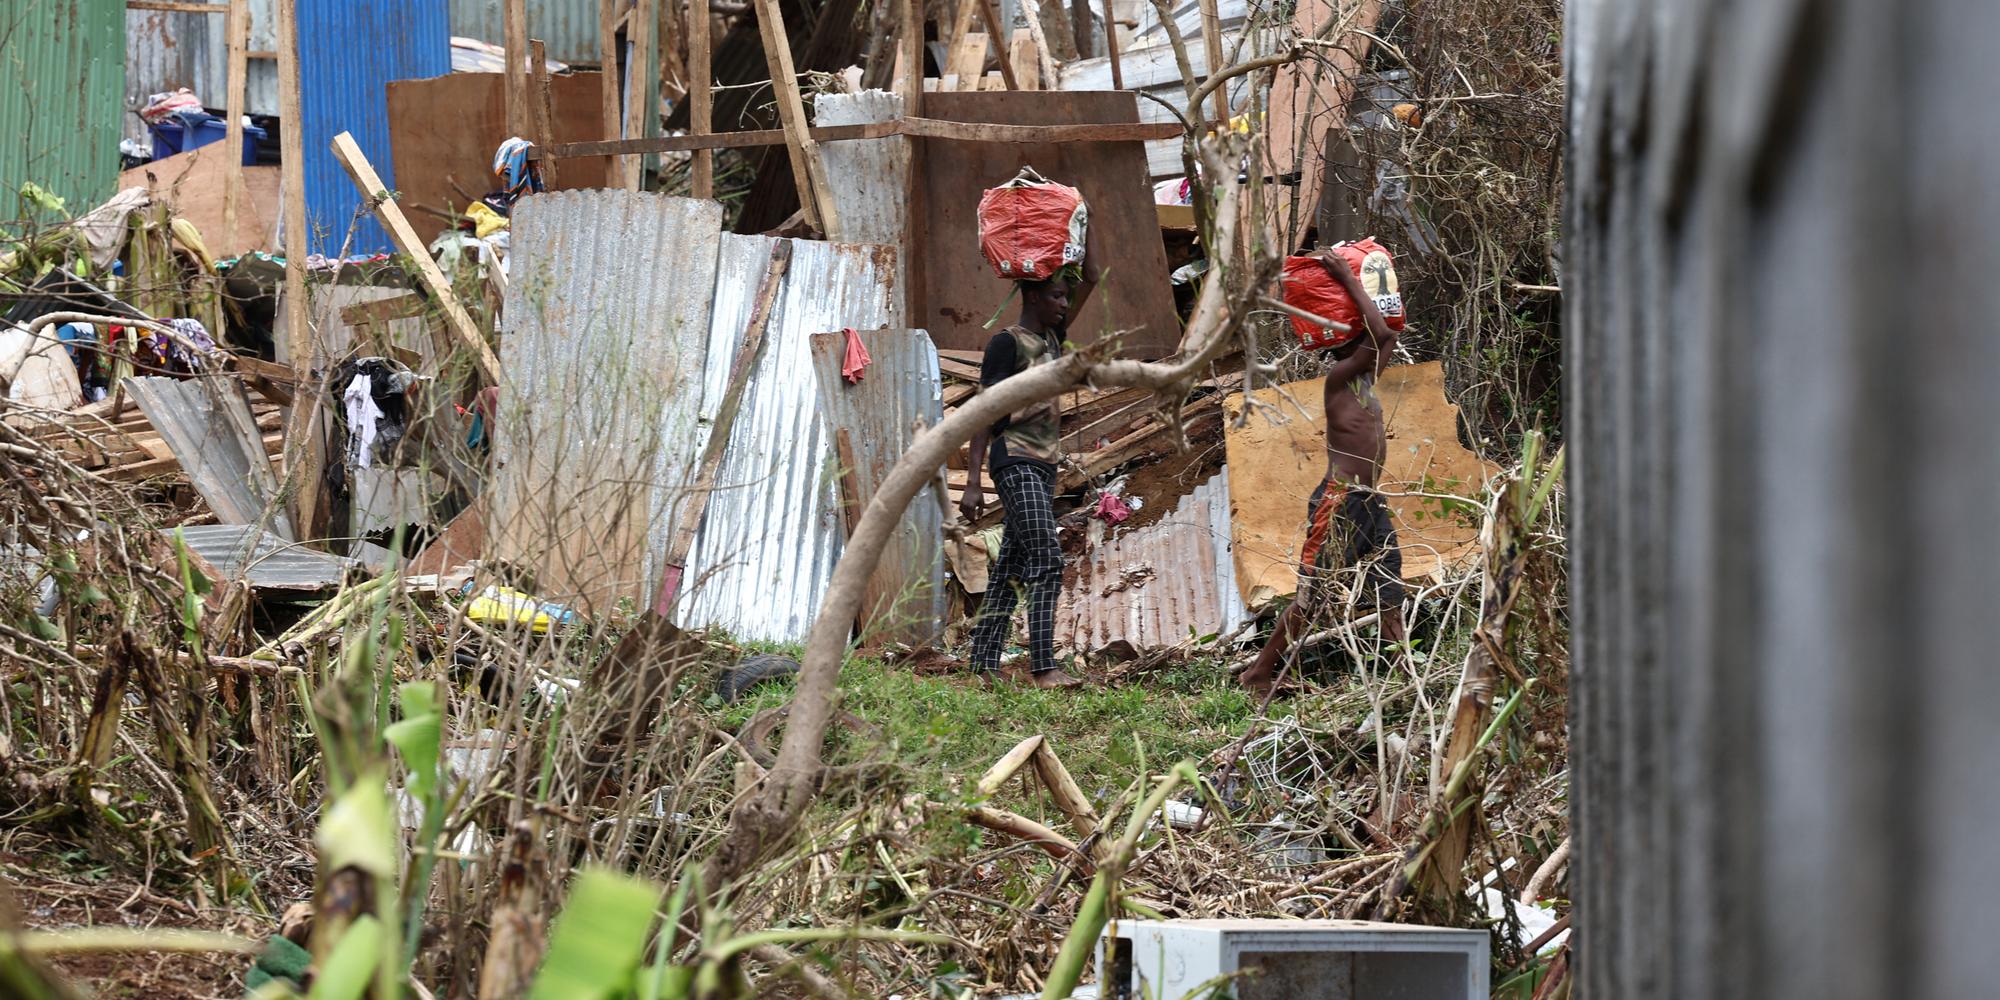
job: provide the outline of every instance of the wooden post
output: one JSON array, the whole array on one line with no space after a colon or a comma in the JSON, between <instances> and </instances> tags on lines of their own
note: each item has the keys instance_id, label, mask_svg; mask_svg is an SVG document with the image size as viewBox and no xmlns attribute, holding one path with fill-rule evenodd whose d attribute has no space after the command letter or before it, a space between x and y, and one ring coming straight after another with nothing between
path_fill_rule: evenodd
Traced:
<instances>
[{"instance_id":1,"label":"wooden post","mask_svg":"<svg viewBox=\"0 0 2000 1000\"><path fill-rule=\"evenodd\" d=\"M281 143L282 252L285 258L284 303L288 328L286 355L298 390L288 418L287 481L294 486L294 523L302 539L317 535L320 484L324 456L319 445L316 413L320 397L312 374L313 340L308 315L305 263L310 247L304 189L304 161L296 0L277 0L276 46L278 55Z\"/></svg>"},{"instance_id":2,"label":"wooden post","mask_svg":"<svg viewBox=\"0 0 2000 1000\"><path fill-rule=\"evenodd\" d=\"M1224 61L1227 57L1223 45L1217 0L1200 0L1202 27L1205 51L1206 77L1213 78L1225 68ZM1217 87L1213 95L1216 119L1225 128L1231 116L1226 84ZM1200 108L1190 108L1190 117L1199 120Z\"/></svg>"},{"instance_id":3,"label":"wooden post","mask_svg":"<svg viewBox=\"0 0 2000 1000\"><path fill-rule=\"evenodd\" d=\"M448 326L463 345L473 351L482 373L490 384L499 385L502 381L499 362L472 319L456 298L451 285L431 257L426 246L410 225L393 197L349 132L342 132L334 137L330 148L363 195L373 203L376 214L398 249L412 259L420 280L445 313Z\"/></svg>"},{"instance_id":4,"label":"wooden post","mask_svg":"<svg viewBox=\"0 0 2000 1000\"><path fill-rule=\"evenodd\" d=\"M924 75L923 44L923 32L926 19L923 0L904 0L901 6L900 59L904 71L902 77L895 82L903 104L902 114L908 117L918 117ZM947 49L969 29L972 7L978 0L960 0L960 11L954 22L953 37L946 39Z\"/></svg>"},{"instance_id":5,"label":"wooden post","mask_svg":"<svg viewBox=\"0 0 2000 1000\"><path fill-rule=\"evenodd\" d=\"M707 136L712 130L712 96L710 40L711 17L707 0L688 0L690 95L690 133L696 136ZM713 198L713 154L711 150L695 150L693 158L692 196L701 199Z\"/></svg>"},{"instance_id":6,"label":"wooden post","mask_svg":"<svg viewBox=\"0 0 2000 1000\"><path fill-rule=\"evenodd\" d=\"M622 139L621 92L617 37L619 0L599 0L601 83L601 126L604 137L608 139ZM606 170L607 183L616 184L620 161L614 156L607 159Z\"/></svg>"},{"instance_id":7,"label":"wooden post","mask_svg":"<svg viewBox=\"0 0 2000 1000\"><path fill-rule=\"evenodd\" d=\"M247 71L247 50L250 14L247 0L230 0L226 26L227 59L228 63L225 102L227 120L226 147L230 152L225 175L224 209L222 242L214 247L220 252L230 252L245 249L237 243L236 234L240 201L244 185L241 151L244 137L242 120L246 109Z\"/></svg>"},{"instance_id":8,"label":"wooden post","mask_svg":"<svg viewBox=\"0 0 2000 1000\"><path fill-rule=\"evenodd\" d=\"M551 148L556 140L553 123L552 90L548 68L544 40L532 38L529 43L529 60L533 91L532 98L533 142L545 151ZM557 161L554 156L545 156L540 162L540 170L544 184L553 188L556 179Z\"/></svg>"},{"instance_id":9,"label":"wooden post","mask_svg":"<svg viewBox=\"0 0 2000 1000\"><path fill-rule=\"evenodd\" d=\"M655 34L657 22L657 0L638 0L638 6L628 24L627 36L631 41L631 60L627 75L624 134L633 138L644 138L653 133L657 116L654 111L654 98L658 91ZM620 158L619 185L629 191L639 191L642 187L646 155Z\"/></svg>"},{"instance_id":10,"label":"wooden post","mask_svg":"<svg viewBox=\"0 0 2000 1000\"><path fill-rule=\"evenodd\" d=\"M782 127L787 137L787 148L802 210L807 224L824 234L836 231L837 224L828 180L817 142L811 138L785 27L777 0L756 0L756 10Z\"/></svg>"},{"instance_id":11,"label":"wooden post","mask_svg":"<svg viewBox=\"0 0 2000 1000\"><path fill-rule=\"evenodd\" d=\"M1071 10L1074 38L1079 58L1091 58L1094 48L1094 38L1089 0L1072 0ZM1107 28L1111 22L1107 16Z\"/></svg>"},{"instance_id":12,"label":"wooden post","mask_svg":"<svg viewBox=\"0 0 2000 1000\"><path fill-rule=\"evenodd\" d=\"M510 137L525 137L530 134L532 123L527 69L529 37L524 0L503 0L503 29L505 53L504 89L505 127Z\"/></svg>"},{"instance_id":13,"label":"wooden post","mask_svg":"<svg viewBox=\"0 0 2000 1000\"><path fill-rule=\"evenodd\" d=\"M1106 43L1109 63L1114 90L1124 90L1124 83L1122 77L1118 36L1118 26L1115 14L1115 0L1105 0Z\"/></svg>"},{"instance_id":14,"label":"wooden post","mask_svg":"<svg viewBox=\"0 0 2000 1000\"><path fill-rule=\"evenodd\" d=\"M1009 90L1020 90L1007 44L1010 34L1003 29L995 0L967 0L967 2L976 3L987 27L987 34L996 52L1002 76Z\"/></svg>"}]
</instances>

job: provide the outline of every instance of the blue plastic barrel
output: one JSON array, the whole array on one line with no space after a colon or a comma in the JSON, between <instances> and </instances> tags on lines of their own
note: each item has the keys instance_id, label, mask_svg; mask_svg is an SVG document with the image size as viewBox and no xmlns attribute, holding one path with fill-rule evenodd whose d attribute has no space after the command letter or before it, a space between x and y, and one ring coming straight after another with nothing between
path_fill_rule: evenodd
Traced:
<instances>
[{"instance_id":1,"label":"blue plastic barrel","mask_svg":"<svg viewBox=\"0 0 2000 1000\"><path fill-rule=\"evenodd\" d=\"M178 122L170 119L149 125L153 139L154 159L160 159L181 152L224 140L227 132L226 120L211 117L195 129L191 140L187 135L187 130ZM241 161L243 165L254 165L256 161L256 143L265 137L265 130L246 124L244 128L244 140Z\"/></svg>"}]
</instances>

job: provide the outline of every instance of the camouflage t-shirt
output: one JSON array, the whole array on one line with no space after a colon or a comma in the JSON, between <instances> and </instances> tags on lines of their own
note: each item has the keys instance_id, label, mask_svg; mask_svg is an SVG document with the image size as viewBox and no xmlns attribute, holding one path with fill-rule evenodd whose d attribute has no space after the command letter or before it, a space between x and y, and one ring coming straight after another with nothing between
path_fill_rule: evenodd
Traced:
<instances>
[{"instance_id":1,"label":"camouflage t-shirt","mask_svg":"<svg viewBox=\"0 0 2000 1000\"><path fill-rule=\"evenodd\" d=\"M1060 409L1058 400L1053 399L1011 414L994 425L989 451L989 470L994 475L1007 466L1022 462L1036 463L1053 472L1061 453ZM984 352L981 375L982 385L990 386L1034 366L1054 360L1061 356L1061 342L1035 334L1022 327L1014 326L1001 331L990 340Z\"/></svg>"}]
</instances>

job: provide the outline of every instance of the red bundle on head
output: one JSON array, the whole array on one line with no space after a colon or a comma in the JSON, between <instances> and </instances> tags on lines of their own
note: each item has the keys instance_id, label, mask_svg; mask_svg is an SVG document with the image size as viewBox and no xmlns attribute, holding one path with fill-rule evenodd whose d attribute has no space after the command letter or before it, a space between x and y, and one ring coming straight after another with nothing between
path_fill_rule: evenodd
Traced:
<instances>
[{"instance_id":1,"label":"red bundle on head","mask_svg":"<svg viewBox=\"0 0 2000 1000\"><path fill-rule=\"evenodd\" d=\"M977 213L981 250L998 277L1011 280L1046 280L1068 265L1083 260L1087 225L1087 208L1078 189L1045 180L1031 168L1024 168L1013 180L983 193Z\"/></svg>"},{"instance_id":2,"label":"red bundle on head","mask_svg":"<svg viewBox=\"0 0 2000 1000\"><path fill-rule=\"evenodd\" d=\"M1318 257L1288 257L1283 264L1283 298L1286 304L1348 327L1348 331L1325 327L1297 317L1292 318L1294 333L1307 350L1337 347L1357 337L1364 327L1358 307ZM1333 251L1361 281L1363 291L1371 297L1391 330L1403 330L1404 310L1390 252L1370 238L1333 247Z\"/></svg>"}]
</instances>

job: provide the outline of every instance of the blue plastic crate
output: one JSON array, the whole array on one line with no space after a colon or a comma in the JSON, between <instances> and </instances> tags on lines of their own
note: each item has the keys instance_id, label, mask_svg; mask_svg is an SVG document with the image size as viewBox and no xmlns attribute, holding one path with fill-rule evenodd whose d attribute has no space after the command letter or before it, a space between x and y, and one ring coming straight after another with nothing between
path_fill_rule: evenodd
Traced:
<instances>
[{"instance_id":1,"label":"blue plastic crate","mask_svg":"<svg viewBox=\"0 0 2000 1000\"><path fill-rule=\"evenodd\" d=\"M149 126L153 139L154 159L160 159L180 152L225 140L227 131L226 120L218 118L210 118L194 129L192 139L188 137L186 129L177 121L167 120ZM241 163L246 166L256 164L256 144L266 136L265 130L246 124L243 129L244 137Z\"/></svg>"}]
</instances>

